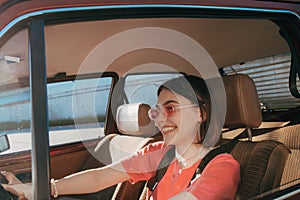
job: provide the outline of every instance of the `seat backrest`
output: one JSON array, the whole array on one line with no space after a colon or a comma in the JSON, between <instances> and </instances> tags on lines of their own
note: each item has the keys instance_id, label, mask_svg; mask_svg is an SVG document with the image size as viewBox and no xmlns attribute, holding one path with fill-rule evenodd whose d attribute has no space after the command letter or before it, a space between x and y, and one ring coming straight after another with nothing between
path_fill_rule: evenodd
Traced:
<instances>
[{"instance_id":1,"label":"seat backrest","mask_svg":"<svg viewBox=\"0 0 300 200\"><path fill-rule=\"evenodd\" d=\"M283 126L285 127L278 128L262 135L260 135L253 137L254 142L255 141L268 140L275 140L283 143L288 147L291 152L286 162L286 164L284 168L283 175L281 181L281 185L283 185L292 182L290 181L299 180L300 178L300 159L299 161L300 155L300 124L292 124L294 125ZM255 132L257 130L254 130L254 134ZM284 187L286 186L281 186Z\"/></svg>"},{"instance_id":2,"label":"seat backrest","mask_svg":"<svg viewBox=\"0 0 300 200\"><path fill-rule=\"evenodd\" d=\"M271 140L254 142L250 141L239 141L232 151L233 157L240 163L241 175L241 180L235 199L248 199L268 190L279 186L286 160L289 154L289 150L286 146L279 142ZM228 128L256 128L262 123L262 116L259 104L257 91L253 81L247 75L231 75L223 77L223 79L227 97L227 112L224 126Z\"/></svg>"},{"instance_id":3,"label":"seat backrest","mask_svg":"<svg viewBox=\"0 0 300 200\"><path fill-rule=\"evenodd\" d=\"M258 96L255 85L253 81L249 76L242 74L235 74L237 75L224 76L223 79L227 100L227 109L225 122L224 127L233 129L234 128L238 128L249 127L254 128L259 127L262 122L262 116Z\"/></svg>"},{"instance_id":4,"label":"seat backrest","mask_svg":"<svg viewBox=\"0 0 300 200\"><path fill-rule=\"evenodd\" d=\"M236 194L235 199L248 199L252 198L257 195L270 190L279 186L283 172L284 166L289 153L289 151L286 146L279 142L271 140L264 140L259 142L245 141L239 141L231 153L238 162L239 160L241 172L241 181L238 190Z\"/></svg>"},{"instance_id":5,"label":"seat backrest","mask_svg":"<svg viewBox=\"0 0 300 200\"><path fill-rule=\"evenodd\" d=\"M140 149L149 143L155 141L151 136L155 135L158 131L153 122L149 119L148 115L149 105L140 103L135 103L133 104L125 104L119 107L117 111L116 118L118 129L122 134L110 134L101 139L94 150L83 165L82 170L103 166L116 162L129 156L135 153ZM138 199L144 187L145 182L139 182L133 185L128 182L124 182L91 195L94 197L89 196L88 198L97 198L94 196L99 196L103 199Z\"/></svg>"}]
</instances>

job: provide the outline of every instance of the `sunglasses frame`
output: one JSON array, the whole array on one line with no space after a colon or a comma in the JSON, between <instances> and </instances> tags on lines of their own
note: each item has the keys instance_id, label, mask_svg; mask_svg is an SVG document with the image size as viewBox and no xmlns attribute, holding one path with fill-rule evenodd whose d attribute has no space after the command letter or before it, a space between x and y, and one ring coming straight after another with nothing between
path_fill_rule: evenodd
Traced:
<instances>
[{"instance_id":1,"label":"sunglasses frame","mask_svg":"<svg viewBox=\"0 0 300 200\"><path fill-rule=\"evenodd\" d=\"M177 106L175 106L171 104L168 104L163 106L159 106L157 105L156 107L152 108L149 109L148 113L148 117L152 120L157 120L160 113L163 112L163 114L167 117L169 117L176 113L176 109L177 110L185 108L199 106L198 104L192 104ZM168 111L166 108L168 106L174 107L172 108L174 109ZM153 117L154 115L150 112L155 112L157 113L157 117Z\"/></svg>"}]
</instances>

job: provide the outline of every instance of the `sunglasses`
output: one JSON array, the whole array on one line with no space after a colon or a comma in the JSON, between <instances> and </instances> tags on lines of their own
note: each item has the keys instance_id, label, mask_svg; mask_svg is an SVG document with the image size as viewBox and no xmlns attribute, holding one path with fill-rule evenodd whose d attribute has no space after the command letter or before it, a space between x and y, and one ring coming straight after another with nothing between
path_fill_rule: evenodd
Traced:
<instances>
[{"instance_id":1,"label":"sunglasses","mask_svg":"<svg viewBox=\"0 0 300 200\"><path fill-rule=\"evenodd\" d=\"M150 108L148 112L148 115L151 120L155 120L159 118L159 115L161 112L165 115L163 116L169 117L173 116L176 112L177 110L185 108L198 106L198 104L191 104L187 105L177 106L170 104L166 104L168 105L161 106L157 106L153 108Z\"/></svg>"}]
</instances>

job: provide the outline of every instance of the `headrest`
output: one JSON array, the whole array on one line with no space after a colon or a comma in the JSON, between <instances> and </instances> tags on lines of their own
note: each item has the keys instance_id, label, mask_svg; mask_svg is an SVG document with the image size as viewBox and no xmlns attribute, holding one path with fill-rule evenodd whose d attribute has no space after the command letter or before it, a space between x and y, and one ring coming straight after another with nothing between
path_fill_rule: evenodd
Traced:
<instances>
[{"instance_id":1,"label":"headrest","mask_svg":"<svg viewBox=\"0 0 300 200\"><path fill-rule=\"evenodd\" d=\"M259 127L262 122L262 115L259 101L257 91L255 85L253 81L249 76L242 74L237 74L223 77L224 85L226 91L227 101L227 111L226 116L225 123L224 127L231 128L237 128L248 127L255 128Z\"/></svg>"},{"instance_id":2,"label":"headrest","mask_svg":"<svg viewBox=\"0 0 300 200\"><path fill-rule=\"evenodd\" d=\"M116 120L119 131L124 134L129 135L148 137L153 136L158 132L157 128L156 128L154 123L148 116L148 111L150 108L150 106L146 104L140 103L135 103L131 104L125 104L118 107L116 116Z\"/></svg>"}]
</instances>

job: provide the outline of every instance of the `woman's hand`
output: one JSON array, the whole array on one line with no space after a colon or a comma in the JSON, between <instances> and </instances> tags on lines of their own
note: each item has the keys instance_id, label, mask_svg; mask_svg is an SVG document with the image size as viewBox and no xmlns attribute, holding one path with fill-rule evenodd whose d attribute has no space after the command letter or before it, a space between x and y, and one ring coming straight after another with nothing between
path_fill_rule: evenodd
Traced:
<instances>
[{"instance_id":1,"label":"woman's hand","mask_svg":"<svg viewBox=\"0 0 300 200\"><path fill-rule=\"evenodd\" d=\"M18 191L14 189L14 188L9 185L5 184L2 184L3 188L8 192L13 195L17 196L18 198L18 200L28 200L25 196L25 195L22 191Z\"/></svg>"},{"instance_id":2,"label":"woman's hand","mask_svg":"<svg viewBox=\"0 0 300 200\"><path fill-rule=\"evenodd\" d=\"M24 192L20 190L20 191L15 188L14 187L14 186L19 185L23 185L23 183L11 172L1 171L1 174L7 179L8 183L9 184L1 184L4 189L11 194L18 197L18 200L29 200L26 197Z\"/></svg>"},{"instance_id":3,"label":"woman's hand","mask_svg":"<svg viewBox=\"0 0 300 200\"><path fill-rule=\"evenodd\" d=\"M18 200L28 200L25 196L24 192L23 195L22 193L19 197L18 195Z\"/></svg>"}]
</instances>

